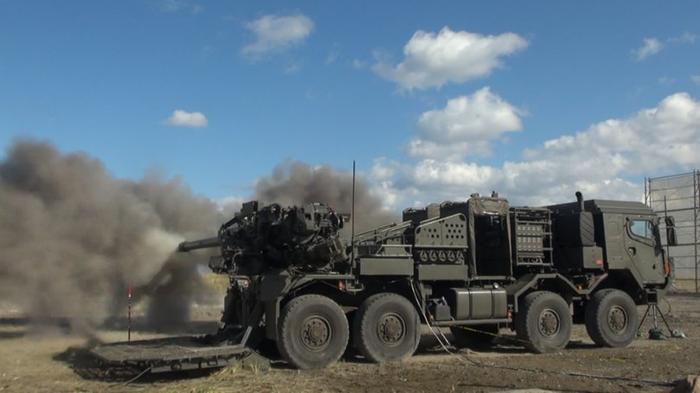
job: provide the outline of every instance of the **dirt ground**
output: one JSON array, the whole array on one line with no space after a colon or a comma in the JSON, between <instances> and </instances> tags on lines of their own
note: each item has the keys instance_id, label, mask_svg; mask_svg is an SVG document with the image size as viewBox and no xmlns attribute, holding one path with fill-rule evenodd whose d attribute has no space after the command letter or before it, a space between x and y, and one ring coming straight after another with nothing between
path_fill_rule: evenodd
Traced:
<instances>
[{"instance_id":1,"label":"dirt ground","mask_svg":"<svg viewBox=\"0 0 700 393\"><path fill-rule=\"evenodd\" d=\"M629 347L622 349L595 348L582 327L576 325L572 341L566 351L545 355L530 354L511 340L514 334L503 328L497 346L478 352L463 350L457 356L445 353L429 333L424 336L417 354L407 362L383 365L368 364L359 359L345 360L327 369L303 372L286 368L282 362L276 361L270 371L259 371L235 367L204 373L184 373L166 376L145 376L125 385L125 377L107 377L87 367L90 361L79 348L86 345L86 338L66 333L60 322L38 327L10 308L4 306L0 321L0 392L172 392L235 392L244 391L267 392L488 392L514 389L537 388L567 392L667 392L671 387L632 381L637 378L658 381L674 381L700 372L700 297L692 294L672 295L661 305L672 327L686 333L689 338L654 341L646 339L646 333ZM216 309L198 311L189 332L211 332L215 327ZM127 338L121 323L112 323L110 328L98 332L98 338L107 341L118 341ZM133 333L132 339L158 337L155 333L140 330ZM628 379L601 379L563 374L569 372ZM641 331L646 332L648 324Z\"/></svg>"}]
</instances>

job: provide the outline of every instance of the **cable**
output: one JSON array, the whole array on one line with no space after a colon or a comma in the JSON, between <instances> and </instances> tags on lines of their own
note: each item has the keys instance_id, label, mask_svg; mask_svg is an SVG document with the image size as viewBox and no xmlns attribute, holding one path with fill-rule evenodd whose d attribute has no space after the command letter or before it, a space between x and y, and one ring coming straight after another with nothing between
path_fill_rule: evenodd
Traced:
<instances>
[{"instance_id":1,"label":"cable","mask_svg":"<svg viewBox=\"0 0 700 393\"><path fill-rule=\"evenodd\" d=\"M149 366L134 377L124 382L119 383L110 385L110 387L122 386L126 386L134 382L140 378L152 369L152 366Z\"/></svg>"},{"instance_id":2,"label":"cable","mask_svg":"<svg viewBox=\"0 0 700 393\"><path fill-rule=\"evenodd\" d=\"M595 379L630 382L649 385L669 387L676 385L671 381L635 378L616 376L609 376L569 371L565 371L547 370L539 368L529 368L499 365L492 363L485 363L481 361L473 359L464 354L452 352L447 346L453 346L439 329L440 334L444 340L444 343L435 331L433 327L430 323L419 299L413 281L409 279L409 282L416 304L428 327L438 341L445 352L456 357L463 362L479 367L501 369L503 370L550 374ZM470 328L465 329L492 335L494 334ZM521 341L523 340L512 339L515 341Z\"/></svg>"},{"instance_id":3,"label":"cable","mask_svg":"<svg viewBox=\"0 0 700 393\"><path fill-rule=\"evenodd\" d=\"M434 328L430 323L420 301L419 300L413 281L409 280L409 283L411 288L417 305L427 325L431 332L435 337L442 347L444 351L451 355L456 356L461 360L466 360L470 363L479 366L483 366L481 362L476 361L466 356L451 352L447 346L447 345L451 345L448 339L444 335L440 330L440 334L445 341L444 344L441 339L435 332Z\"/></svg>"}]
</instances>

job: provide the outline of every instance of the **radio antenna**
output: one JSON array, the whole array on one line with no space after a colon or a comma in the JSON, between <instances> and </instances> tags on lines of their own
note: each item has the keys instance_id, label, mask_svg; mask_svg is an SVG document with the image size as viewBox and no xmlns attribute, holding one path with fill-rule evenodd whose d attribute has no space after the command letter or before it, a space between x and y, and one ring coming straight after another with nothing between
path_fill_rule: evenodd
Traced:
<instances>
[{"instance_id":1,"label":"radio antenna","mask_svg":"<svg viewBox=\"0 0 700 393\"><path fill-rule=\"evenodd\" d=\"M351 215L351 263L354 268L355 264L355 246L354 242L355 226L355 187L356 165L355 160L353 160L352 180Z\"/></svg>"}]
</instances>

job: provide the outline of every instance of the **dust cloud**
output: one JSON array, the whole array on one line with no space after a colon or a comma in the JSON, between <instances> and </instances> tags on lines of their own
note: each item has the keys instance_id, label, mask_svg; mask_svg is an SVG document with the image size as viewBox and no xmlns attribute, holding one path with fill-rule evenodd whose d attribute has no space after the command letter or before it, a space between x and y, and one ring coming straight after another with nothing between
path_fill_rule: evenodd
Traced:
<instances>
[{"instance_id":1,"label":"dust cloud","mask_svg":"<svg viewBox=\"0 0 700 393\"><path fill-rule=\"evenodd\" d=\"M63 154L49 143L23 140L13 143L0 165L0 297L18 305L34 319L66 318L74 329L88 331L119 311L125 303L127 286L144 287L172 258L172 252L180 241L211 234L221 220L216 205L209 200L195 195L177 179L165 179L156 174L149 174L139 181L120 180L110 175L99 161L83 153ZM182 282L183 296L192 295L191 284ZM173 274L163 280L169 282L178 278L189 281L181 275Z\"/></svg>"},{"instance_id":2,"label":"dust cloud","mask_svg":"<svg viewBox=\"0 0 700 393\"><path fill-rule=\"evenodd\" d=\"M135 302L147 297L150 304L147 319L157 329L188 321L190 306L197 296L202 296L202 287L196 262L206 262L206 254L173 254L181 240L212 236L225 219L222 207L210 200L196 195L178 179L168 179L151 172L138 181L114 178L99 161L85 153L63 153L47 142L20 140L10 146L0 164L0 298L18 306L33 320L57 319L68 320L74 331L90 332L109 318L123 315L128 285L135 288ZM279 165L270 176L259 179L254 186L254 198L264 203L276 202L285 205L299 205L315 201L327 203L341 213L350 213L352 198L352 174L327 167L312 167L299 161ZM392 222L395 217L381 208L381 200L371 194L365 181L358 179L356 183L356 231Z\"/></svg>"}]
</instances>

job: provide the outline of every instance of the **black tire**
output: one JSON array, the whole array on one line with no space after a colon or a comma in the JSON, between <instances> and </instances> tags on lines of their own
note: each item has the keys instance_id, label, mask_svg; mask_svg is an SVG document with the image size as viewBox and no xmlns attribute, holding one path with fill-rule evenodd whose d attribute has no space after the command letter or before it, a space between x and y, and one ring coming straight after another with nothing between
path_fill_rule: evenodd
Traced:
<instances>
[{"instance_id":1,"label":"black tire","mask_svg":"<svg viewBox=\"0 0 700 393\"><path fill-rule=\"evenodd\" d=\"M538 353L547 353L559 351L566 347L570 339L572 326L572 318L567 302L560 296L550 291L536 291L525 296L520 305L519 311L515 316L514 323L516 332L519 339L525 342L527 347L532 351Z\"/></svg>"},{"instance_id":2,"label":"black tire","mask_svg":"<svg viewBox=\"0 0 700 393\"><path fill-rule=\"evenodd\" d=\"M281 312L278 328L277 346L282 357L292 366L299 369L315 369L327 367L338 360L343 354L347 345L349 337L349 328L347 319L342 309L336 302L325 296L311 294L297 297L288 302L284 307Z\"/></svg>"},{"instance_id":3,"label":"black tire","mask_svg":"<svg viewBox=\"0 0 700 393\"><path fill-rule=\"evenodd\" d=\"M639 323L639 318L636 305L631 297L625 292L615 289L604 289L595 293L586 306L585 317L586 329L590 337L597 345L607 347L624 347L630 344L636 336Z\"/></svg>"},{"instance_id":4,"label":"black tire","mask_svg":"<svg viewBox=\"0 0 700 393\"><path fill-rule=\"evenodd\" d=\"M413 355L420 341L420 320L415 308L405 297L392 293L381 293L372 296L365 300L355 315L353 330L353 341L358 352L370 361L380 363L403 360Z\"/></svg>"},{"instance_id":5,"label":"black tire","mask_svg":"<svg viewBox=\"0 0 700 393\"><path fill-rule=\"evenodd\" d=\"M452 344L458 348L484 348L492 345L499 331L498 325L494 324L488 324L484 325L462 326L456 326L450 327L453 338Z\"/></svg>"}]
</instances>

